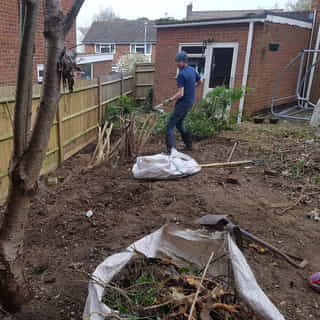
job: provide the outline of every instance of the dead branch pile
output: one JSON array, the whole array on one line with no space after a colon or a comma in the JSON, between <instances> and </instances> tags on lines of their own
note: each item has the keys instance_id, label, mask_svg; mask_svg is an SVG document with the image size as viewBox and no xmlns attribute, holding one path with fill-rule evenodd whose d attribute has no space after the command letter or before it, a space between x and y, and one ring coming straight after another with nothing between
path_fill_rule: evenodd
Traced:
<instances>
[{"instance_id":1,"label":"dead branch pile","mask_svg":"<svg viewBox=\"0 0 320 320\"><path fill-rule=\"evenodd\" d=\"M255 319L253 315L239 300L235 292L227 283L224 278L211 278L194 266L186 267L180 266L171 260L166 260L151 258L147 258L139 255L124 268L105 288L104 303L114 310L119 312L119 319L136 319L140 318L149 319L178 319L209 320L213 319L218 320L246 320ZM207 270L211 261L210 259L205 269Z\"/></svg>"},{"instance_id":2,"label":"dead branch pile","mask_svg":"<svg viewBox=\"0 0 320 320\"><path fill-rule=\"evenodd\" d=\"M133 114L127 117L119 117L120 127L120 137L113 143L111 143L111 137L114 125L112 123L106 122L103 127L99 127L98 139L96 147L89 165L89 169L95 167L116 157L122 160L130 160L141 153L146 144L150 138L154 129L157 124L157 119L155 115L151 114L147 115L143 121L143 122L138 121L135 115Z\"/></svg>"}]
</instances>

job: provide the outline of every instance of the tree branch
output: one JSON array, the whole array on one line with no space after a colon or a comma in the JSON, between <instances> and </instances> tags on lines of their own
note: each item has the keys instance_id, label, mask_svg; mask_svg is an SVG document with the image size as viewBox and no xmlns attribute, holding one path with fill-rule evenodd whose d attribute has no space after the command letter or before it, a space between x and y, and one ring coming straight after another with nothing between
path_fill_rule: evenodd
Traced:
<instances>
[{"instance_id":1,"label":"tree branch","mask_svg":"<svg viewBox=\"0 0 320 320\"><path fill-rule=\"evenodd\" d=\"M34 42L37 23L38 7L38 1L32 0L25 0L23 4L26 6L26 11L24 19L20 19L25 22L22 29L23 31L22 40L20 52L17 84L16 97L16 102L14 119L14 154L16 158L20 158L27 147L27 138L29 133L30 125L32 98L32 87Z\"/></svg>"},{"instance_id":2,"label":"tree branch","mask_svg":"<svg viewBox=\"0 0 320 320\"><path fill-rule=\"evenodd\" d=\"M65 36L67 35L75 21L78 14L85 0L75 0L75 1L72 7L67 14L65 19L64 28L64 32Z\"/></svg>"}]
</instances>

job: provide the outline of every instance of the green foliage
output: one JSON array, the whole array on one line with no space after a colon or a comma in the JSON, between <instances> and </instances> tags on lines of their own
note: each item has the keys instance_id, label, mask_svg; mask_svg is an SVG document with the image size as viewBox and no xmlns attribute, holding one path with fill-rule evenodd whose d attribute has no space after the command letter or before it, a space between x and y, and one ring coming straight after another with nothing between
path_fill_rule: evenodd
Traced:
<instances>
[{"instance_id":1,"label":"green foliage","mask_svg":"<svg viewBox=\"0 0 320 320\"><path fill-rule=\"evenodd\" d=\"M218 86L211 90L200 103L196 111L190 112L186 120L186 126L193 136L200 138L212 136L218 133L222 130L230 128L232 124L236 123L237 114L231 113L229 116L229 107L235 102L239 100L244 96L247 89L237 88L227 88L224 86Z\"/></svg>"},{"instance_id":2,"label":"green foliage","mask_svg":"<svg viewBox=\"0 0 320 320\"><path fill-rule=\"evenodd\" d=\"M106 107L105 117L105 121L107 121L117 123L119 119L119 117L123 117L132 113L133 112L137 112L141 111L139 107L136 105L135 100L134 98L127 96L121 96L116 103L113 104Z\"/></svg>"},{"instance_id":3,"label":"green foliage","mask_svg":"<svg viewBox=\"0 0 320 320\"><path fill-rule=\"evenodd\" d=\"M312 178L312 183L316 185L320 185L320 175L316 176Z\"/></svg>"},{"instance_id":4,"label":"green foliage","mask_svg":"<svg viewBox=\"0 0 320 320\"><path fill-rule=\"evenodd\" d=\"M147 91L146 102L145 100L146 107L151 108L153 104L154 91L153 88L149 88Z\"/></svg>"},{"instance_id":5,"label":"green foliage","mask_svg":"<svg viewBox=\"0 0 320 320\"><path fill-rule=\"evenodd\" d=\"M304 175L305 171L305 160L301 159L303 160L300 160L296 161L294 165L292 166L290 170L291 174L294 178L298 178Z\"/></svg>"},{"instance_id":6,"label":"green foliage","mask_svg":"<svg viewBox=\"0 0 320 320\"><path fill-rule=\"evenodd\" d=\"M227 116L228 108L235 102L241 99L245 95L246 89L240 88L227 88L224 86L218 86L211 90L201 102L200 105L200 109L206 113L208 118L214 119L221 118L226 118Z\"/></svg>"},{"instance_id":7,"label":"green foliage","mask_svg":"<svg viewBox=\"0 0 320 320\"><path fill-rule=\"evenodd\" d=\"M212 136L220 132L221 130L228 129L236 122L237 116L236 112L228 115L228 109L232 104L243 97L245 93L246 89L228 88L224 86L219 86L210 91L207 95L188 115L185 122L186 127L194 137L200 138L204 138ZM159 115L158 123L154 133L155 135L164 133L168 121L170 117L170 113L168 113Z\"/></svg>"},{"instance_id":8,"label":"green foliage","mask_svg":"<svg viewBox=\"0 0 320 320\"><path fill-rule=\"evenodd\" d=\"M164 134L165 132L166 127L168 122L171 115L171 113L161 113L157 114L158 120L157 119L157 124L154 130L153 134L156 135Z\"/></svg>"},{"instance_id":9,"label":"green foliage","mask_svg":"<svg viewBox=\"0 0 320 320\"><path fill-rule=\"evenodd\" d=\"M193 111L188 114L188 115L185 122L186 128L191 132L192 136L196 137L201 138L209 137L215 135L218 131L218 130L217 126L221 127L222 123L220 120L213 120L207 117L206 113L201 111L197 112Z\"/></svg>"},{"instance_id":10,"label":"green foliage","mask_svg":"<svg viewBox=\"0 0 320 320\"><path fill-rule=\"evenodd\" d=\"M148 56L145 55L140 53L135 53L137 54L131 54L122 56L119 61L118 63L118 67L121 72L133 72L137 63L143 63L150 62Z\"/></svg>"}]
</instances>

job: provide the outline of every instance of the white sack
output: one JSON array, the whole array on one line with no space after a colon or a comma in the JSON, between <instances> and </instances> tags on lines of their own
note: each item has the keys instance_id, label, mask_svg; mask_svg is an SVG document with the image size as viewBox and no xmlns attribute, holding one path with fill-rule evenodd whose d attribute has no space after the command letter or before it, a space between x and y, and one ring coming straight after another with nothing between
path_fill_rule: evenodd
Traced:
<instances>
[{"instance_id":1,"label":"white sack","mask_svg":"<svg viewBox=\"0 0 320 320\"><path fill-rule=\"evenodd\" d=\"M174 149L170 155L163 154L159 154L150 156L146 156L138 157L133 167L132 171L134 178L139 179L154 179L158 180L167 179L192 175L197 173L201 171L201 167L199 165L194 159L187 155L179 152Z\"/></svg>"},{"instance_id":2,"label":"white sack","mask_svg":"<svg viewBox=\"0 0 320 320\"><path fill-rule=\"evenodd\" d=\"M224 276L228 274L228 260L231 260L232 271L234 275L236 288L243 300L261 319L268 320L285 320L278 310L268 298L259 286L245 258L228 233L224 232L216 232L210 234L182 228L176 225L165 225L164 227L134 243L123 252L112 255L99 265L93 274L93 279L97 279L99 283L107 283L126 265L135 254L135 251L139 251L148 257L159 257L168 256L176 260L187 261L202 266L206 264L209 257L213 250L217 256L221 255L225 257L220 259L209 268L210 275L220 275ZM95 281L89 281L89 290L83 316L83 320L104 320L105 316L112 311L106 305L102 303L104 288Z\"/></svg>"}]
</instances>

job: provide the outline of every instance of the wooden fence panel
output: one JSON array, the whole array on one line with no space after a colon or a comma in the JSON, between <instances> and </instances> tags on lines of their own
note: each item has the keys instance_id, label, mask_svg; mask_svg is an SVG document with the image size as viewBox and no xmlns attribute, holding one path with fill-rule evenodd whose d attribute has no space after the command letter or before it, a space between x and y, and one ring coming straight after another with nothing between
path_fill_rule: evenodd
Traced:
<instances>
[{"instance_id":1,"label":"wooden fence panel","mask_svg":"<svg viewBox=\"0 0 320 320\"><path fill-rule=\"evenodd\" d=\"M154 81L155 69L155 65L152 63L140 63L136 65L135 73L136 87L136 99L142 101L146 99L147 95L149 89L153 87Z\"/></svg>"},{"instance_id":2,"label":"wooden fence panel","mask_svg":"<svg viewBox=\"0 0 320 320\"><path fill-rule=\"evenodd\" d=\"M124 94L132 94L135 90L133 76L127 76L123 80L119 79L101 83L100 90L98 81L90 82L89 86L81 88L77 87L73 93L63 93L59 105L59 110L53 124L51 131L48 149L42 170L42 175L55 169L65 160L72 156L97 138L97 128L100 122L99 109L99 105L104 108L108 104L118 99L121 95L121 87ZM8 176L8 169L12 151L13 143L13 137L12 126L10 118L13 118L13 113L15 101L11 98L2 99L2 101L0 96L0 201L4 200L7 194L9 181ZM37 96L33 98L32 117L32 126L35 120L40 98ZM101 93L101 100L103 105L99 103L99 90ZM88 85L88 82L83 83Z\"/></svg>"}]
</instances>

